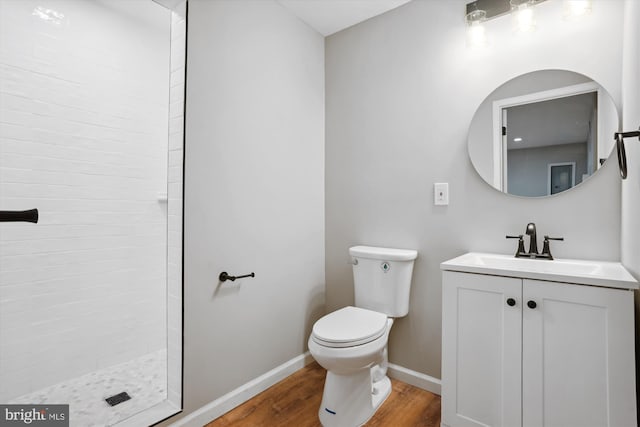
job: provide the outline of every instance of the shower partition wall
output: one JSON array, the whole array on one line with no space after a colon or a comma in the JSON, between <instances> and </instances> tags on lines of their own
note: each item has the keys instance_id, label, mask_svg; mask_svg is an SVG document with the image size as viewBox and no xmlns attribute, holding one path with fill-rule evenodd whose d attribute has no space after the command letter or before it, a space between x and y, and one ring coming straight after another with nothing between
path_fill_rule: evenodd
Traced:
<instances>
[{"instance_id":1,"label":"shower partition wall","mask_svg":"<svg viewBox=\"0 0 640 427\"><path fill-rule=\"evenodd\" d=\"M127 424L148 425L178 411L181 406L182 286L182 175L186 2L172 0L170 6L149 0L0 0L0 210L38 209L39 223L0 222L0 404L69 404L71 426Z\"/></svg>"}]
</instances>

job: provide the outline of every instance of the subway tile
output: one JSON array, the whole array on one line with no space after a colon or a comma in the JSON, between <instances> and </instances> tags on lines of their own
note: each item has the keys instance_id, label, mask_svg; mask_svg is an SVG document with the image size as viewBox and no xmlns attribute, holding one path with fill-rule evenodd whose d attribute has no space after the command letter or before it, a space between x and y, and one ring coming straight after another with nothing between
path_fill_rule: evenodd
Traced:
<instances>
[{"instance_id":1,"label":"subway tile","mask_svg":"<svg viewBox=\"0 0 640 427\"><path fill-rule=\"evenodd\" d=\"M166 344L167 292L168 263L179 260L167 260L168 228L179 234L182 220L174 198L181 197L182 159L182 111L184 75L183 52L173 52L173 62L162 76L167 91L156 91L157 78L146 78L159 68L146 59L140 67L130 67L134 53L110 49L101 44L110 40L71 37L74 44L57 50L57 35L48 33L50 27L29 28L38 21L31 18L1 26L0 39L11 31L22 35L0 55L0 205L9 209L39 208L40 224L0 225L0 362L0 401L25 388L41 387L79 373L126 360ZM167 178L174 184L169 190L173 204L158 204L156 193L167 186ZM20 372L24 367L48 364L48 368L20 377L3 371ZM177 31L184 28L184 20L175 18L174 47L185 41ZM178 258L181 251L172 249L171 256ZM174 288L180 275L174 272Z\"/></svg>"}]
</instances>

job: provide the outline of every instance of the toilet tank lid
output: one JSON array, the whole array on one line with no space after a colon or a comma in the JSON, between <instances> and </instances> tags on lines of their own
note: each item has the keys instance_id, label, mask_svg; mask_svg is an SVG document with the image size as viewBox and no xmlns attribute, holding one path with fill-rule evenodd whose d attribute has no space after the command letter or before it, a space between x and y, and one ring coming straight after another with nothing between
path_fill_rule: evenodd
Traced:
<instances>
[{"instance_id":1,"label":"toilet tank lid","mask_svg":"<svg viewBox=\"0 0 640 427\"><path fill-rule=\"evenodd\" d=\"M348 249L351 256L356 257L370 259L376 259L390 261L408 261L415 260L418 254L416 250L377 247L365 246L355 246Z\"/></svg>"}]
</instances>

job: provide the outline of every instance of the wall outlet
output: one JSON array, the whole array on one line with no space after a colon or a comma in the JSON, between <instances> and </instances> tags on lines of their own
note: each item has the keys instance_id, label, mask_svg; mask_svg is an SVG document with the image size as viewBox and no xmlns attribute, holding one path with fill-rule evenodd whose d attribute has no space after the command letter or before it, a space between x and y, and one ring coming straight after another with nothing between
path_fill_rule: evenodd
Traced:
<instances>
[{"instance_id":1,"label":"wall outlet","mask_svg":"<svg viewBox=\"0 0 640 427\"><path fill-rule=\"evenodd\" d=\"M434 205L449 205L449 188L448 183L434 183Z\"/></svg>"}]
</instances>

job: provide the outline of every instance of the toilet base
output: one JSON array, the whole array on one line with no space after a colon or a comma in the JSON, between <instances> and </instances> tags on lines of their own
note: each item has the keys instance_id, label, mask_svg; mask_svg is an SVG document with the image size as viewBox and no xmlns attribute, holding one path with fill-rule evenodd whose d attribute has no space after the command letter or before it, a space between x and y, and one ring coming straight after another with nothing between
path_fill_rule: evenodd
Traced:
<instances>
[{"instance_id":1,"label":"toilet base","mask_svg":"<svg viewBox=\"0 0 640 427\"><path fill-rule=\"evenodd\" d=\"M319 410L320 423L325 427L353 427L360 426L367 422L389 395L391 391L391 381L386 375L372 384L372 374L371 369L365 369L359 372L348 375L339 375L328 371L325 382L322 403Z\"/></svg>"}]
</instances>

